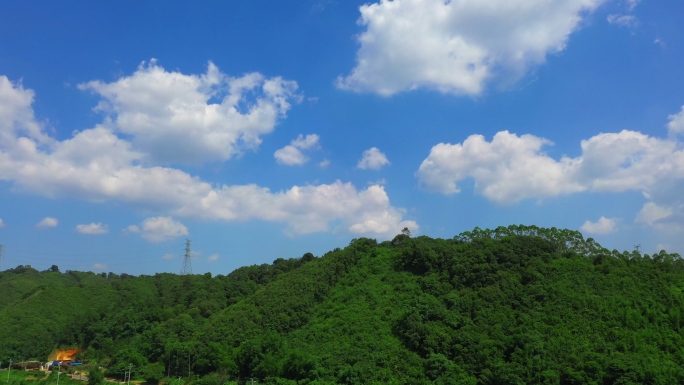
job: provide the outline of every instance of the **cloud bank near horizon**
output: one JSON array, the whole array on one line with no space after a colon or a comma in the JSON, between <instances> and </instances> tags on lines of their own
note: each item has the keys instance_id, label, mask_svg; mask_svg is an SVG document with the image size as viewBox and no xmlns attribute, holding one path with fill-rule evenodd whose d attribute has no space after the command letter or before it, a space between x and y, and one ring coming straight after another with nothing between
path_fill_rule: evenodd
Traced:
<instances>
[{"instance_id":1,"label":"cloud bank near horizon","mask_svg":"<svg viewBox=\"0 0 684 385\"><path fill-rule=\"evenodd\" d=\"M45 124L36 120L33 110L34 92L10 81L6 76L0 76L0 179L10 181L20 191L51 197L69 197L97 202L118 201L159 214L204 220L233 221L256 220L285 223L289 234L295 235L327 231L346 231L353 234L390 238L406 227L418 231L417 222L404 219L405 210L392 206L383 186L373 185L361 190L351 184L338 181L326 184L297 186L278 192L255 184L238 185L214 184L168 164L191 164L228 160L245 149L256 149L261 142L261 136L271 132L290 107L295 96L296 82L267 77L255 73L236 78L223 74L211 62L205 75L190 75L166 71L153 60L148 65L142 64L135 73L111 83L93 81L81 85L80 89L93 91L103 98L95 109L106 114L104 120L95 127L75 132L71 138L59 141L46 134ZM90 234L102 233L105 226L82 225L79 231ZM316 144L318 137L308 136L302 139L303 147ZM189 151L174 152L182 144L188 145ZM248 100L247 94L258 95ZM228 89L224 93L215 87Z\"/></svg>"}]
</instances>

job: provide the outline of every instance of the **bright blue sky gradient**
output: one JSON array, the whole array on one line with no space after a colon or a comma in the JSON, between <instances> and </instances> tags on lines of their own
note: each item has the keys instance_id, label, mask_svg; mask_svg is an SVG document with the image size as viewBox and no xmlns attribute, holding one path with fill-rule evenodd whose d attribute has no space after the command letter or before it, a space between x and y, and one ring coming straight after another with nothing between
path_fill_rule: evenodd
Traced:
<instances>
[{"instance_id":1,"label":"bright blue sky gradient","mask_svg":"<svg viewBox=\"0 0 684 385\"><path fill-rule=\"evenodd\" d=\"M193 271L225 274L240 266L325 252L361 236L389 240L406 225L416 234L447 238L472 228L519 224L576 229L610 248L684 252L684 26L684 5L681 1L535 0L399 0L368 3L353 1L262 1L201 3L180 2L30 3L15 1L0 3L0 244L6 245L2 270L24 263L44 270L53 264L65 269L122 272L138 274L180 270L185 237L193 240ZM251 108L263 113L249 121L227 112L202 115L222 102L238 80L247 84L234 110L243 114ZM181 177L151 182L150 169ZM132 79L137 81L133 93L125 87ZM161 83L177 79L161 91Z\"/></svg>"}]
</instances>

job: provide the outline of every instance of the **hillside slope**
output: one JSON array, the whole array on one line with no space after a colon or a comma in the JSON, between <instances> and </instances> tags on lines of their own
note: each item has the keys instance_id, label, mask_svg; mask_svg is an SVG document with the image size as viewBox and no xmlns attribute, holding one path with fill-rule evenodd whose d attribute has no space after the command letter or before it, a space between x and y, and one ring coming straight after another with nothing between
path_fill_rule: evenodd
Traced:
<instances>
[{"instance_id":1,"label":"hillside slope","mask_svg":"<svg viewBox=\"0 0 684 385\"><path fill-rule=\"evenodd\" d=\"M101 300L115 296L114 307L100 311L96 302L80 322L63 325L62 338L45 342L52 346L78 343L87 349L85 356L99 360L115 375L133 363L139 377L155 381L167 375L188 378L203 384L221 384L236 378L258 378L261 382L315 384L341 383L454 384L668 384L684 382L684 343L681 334L684 323L684 262L675 254L642 255L636 252L609 251L575 231L518 226L488 230L477 229L446 240L400 234L393 241L380 243L370 239L354 239L347 248L334 250L318 259L309 254L299 259L275 260L274 264L241 268L226 276L205 276L103 277L88 273L80 293L86 293L92 279L103 290L86 295ZM23 298L26 306L42 295L36 289L44 281L69 274L24 271L0 273L0 285L9 283L7 274L30 277L36 286L14 284L14 305L0 307L0 327L17 315L17 298ZM60 308L65 305L57 299L48 306ZM14 339L23 338L19 327Z\"/></svg>"},{"instance_id":2,"label":"hillside slope","mask_svg":"<svg viewBox=\"0 0 684 385\"><path fill-rule=\"evenodd\" d=\"M684 267L678 256L662 253L651 257L633 253L610 252L575 232L518 227L463 234L451 240L398 237L391 243L376 244L371 240L355 240L345 250L337 251L264 288L238 306L228 308L211 320L199 335L222 347L223 357L216 360L232 370L232 375L314 380L314 383L474 383L493 384L559 383L568 384L605 383L678 383L684 380L681 328L684 308ZM334 271L341 277L324 290L319 289ZM303 316L293 323L288 315L292 311ZM345 261L354 266L345 272Z\"/></svg>"}]
</instances>

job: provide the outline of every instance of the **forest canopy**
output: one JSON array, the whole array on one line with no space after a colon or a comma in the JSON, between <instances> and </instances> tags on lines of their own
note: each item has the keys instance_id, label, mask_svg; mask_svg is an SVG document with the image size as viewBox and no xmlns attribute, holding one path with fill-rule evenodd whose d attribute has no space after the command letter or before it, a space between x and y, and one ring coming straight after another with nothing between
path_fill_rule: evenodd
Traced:
<instances>
[{"instance_id":1,"label":"forest canopy","mask_svg":"<svg viewBox=\"0 0 684 385\"><path fill-rule=\"evenodd\" d=\"M42 272L23 265L0 273L0 361L45 360L55 348L80 347L79 358L106 367L106 375L121 378L132 364L135 378L155 383L165 378L181 377L196 384L220 384L252 377L263 383L296 384L354 384L377 383L414 384L666 384L684 383L684 342L680 333L684 322L684 263L678 254L608 250L576 231L532 226L509 226L491 230L478 228L446 240L402 233L385 243L366 238L353 239L344 249L335 249L318 258L309 253L290 259L277 258L273 263L243 267L227 274L136 276L59 270L57 264Z\"/></svg>"}]
</instances>

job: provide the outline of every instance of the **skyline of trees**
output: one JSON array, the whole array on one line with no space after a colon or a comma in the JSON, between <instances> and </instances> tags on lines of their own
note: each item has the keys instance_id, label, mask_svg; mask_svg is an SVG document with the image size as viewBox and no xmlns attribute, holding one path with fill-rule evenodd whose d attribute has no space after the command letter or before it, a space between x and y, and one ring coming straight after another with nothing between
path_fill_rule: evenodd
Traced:
<instances>
[{"instance_id":1,"label":"skyline of trees","mask_svg":"<svg viewBox=\"0 0 684 385\"><path fill-rule=\"evenodd\" d=\"M366 238L353 239L344 249L335 249L318 258L309 253L295 259L277 258L273 263L239 268L226 276L161 274L137 276L68 271L61 274L57 266L42 272L23 265L0 273L0 331L0 361L10 357L39 358L58 346L84 347L83 357L107 368L106 375L118 377L132 364L137 377L153 383L166 378L181 376L199 384L222 384L232 379L249 377L280 384L375 383L428 384L618 384L639 383L662 384L684 382L684 346L681 335L684 324L684 263L679 255L662 252L653 255L607 249L576 231L532 226L511 226L492 229L474 229L449 239L434 239L403 232L390 241L380 242Z\"/></svg>"}]
</instances>

